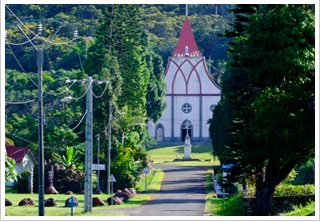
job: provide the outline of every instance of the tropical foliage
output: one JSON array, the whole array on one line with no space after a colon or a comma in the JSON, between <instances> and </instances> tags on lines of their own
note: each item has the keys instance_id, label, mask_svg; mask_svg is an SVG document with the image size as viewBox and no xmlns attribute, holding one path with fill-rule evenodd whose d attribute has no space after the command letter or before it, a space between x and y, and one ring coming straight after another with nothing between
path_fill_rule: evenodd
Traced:
<instances>
[{"instance_id":1,"label":"tropical foliage","mask_svg":"<svg viewBox=\"0 0 320 222\"><path fill-rule=\"evenodd\" d=\"M315 114L314 109L315 81L315 31L314 10L312 5L240 5L233 10L237 18L233 25L234 29L225 34L236 38L231 44L227 68L222 85L222 99L215 111L211 123L211 133L214 151L222 163L234 165L231 176L229 181L237 181L254 176L256 183L256 191L257 203L254 215L269 215L271 207L270 202L277 186L291 171L297 164L299 165L314 157L315 147Z\"/></svg>"}]
</instances>

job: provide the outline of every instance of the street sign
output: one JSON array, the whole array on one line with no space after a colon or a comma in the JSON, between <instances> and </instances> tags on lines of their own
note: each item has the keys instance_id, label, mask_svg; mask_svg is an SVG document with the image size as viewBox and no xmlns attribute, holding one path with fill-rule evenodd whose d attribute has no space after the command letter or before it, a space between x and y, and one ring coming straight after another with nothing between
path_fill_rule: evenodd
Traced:
<instances>
[{"instance_id":1,"label":"street sign","mask_svg":"<svg viewBox=\"0 0 320 222\"><path fill-rule=\"evenodd\" d=\"M92 164L92 170L105 170L105 165L103 164Z\"/></svg>"},{"instance_id":2,"label":"street sign","mask_svg":"<svg viewBox=\"0 0 320 222\"><path fill-rule=\"evenodd\" d=\"M145 168L144 167L143 172L146 176L149 172L149 169L148 168Z\"/></svg>"},{"instance_id":3,"label":"street sign","mask_svg":"<svg viewBox=\"0 0 320 222\"><path fill-rule=\"evenodd\" d=\"M110 177L110 181L112 182L116 182L116 180L114 176L112 174Z\"/></svg>"}]
</instances>

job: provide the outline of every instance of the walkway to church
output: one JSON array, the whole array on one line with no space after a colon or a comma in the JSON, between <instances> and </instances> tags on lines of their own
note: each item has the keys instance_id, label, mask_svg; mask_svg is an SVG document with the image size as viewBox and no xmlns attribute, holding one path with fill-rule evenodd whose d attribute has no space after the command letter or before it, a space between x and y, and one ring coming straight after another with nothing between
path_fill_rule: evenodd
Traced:
<instances>
[{"instance_id":1,"label":"walkway to church","mask_svg":"<svg viewBox=\"0 0 320 222\"><path fill-rule=\"evenodd\" d=\"M205 191L206 173L207 166L183 166L160 164L153 164L153 168L161 169L165 172L160 192L154 194L152 199L140 207L123 209L105 210L100 210L106 212L120 212L129 216L204 216L205 212L205 199L206 195Z\"/></svg>"}]
</instances>

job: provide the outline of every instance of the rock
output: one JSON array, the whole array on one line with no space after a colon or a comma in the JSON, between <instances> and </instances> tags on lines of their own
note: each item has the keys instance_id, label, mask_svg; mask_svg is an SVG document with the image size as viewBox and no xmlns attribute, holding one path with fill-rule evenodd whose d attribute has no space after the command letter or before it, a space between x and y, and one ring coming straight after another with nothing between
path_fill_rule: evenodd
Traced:
<instances>
[{"instance_id":1,"label":"rock","mask_svg":"<svg viewBox=\"0 0 320 222\"><path fill-rule=\"evenodd\" d=\"M128 188L128 189L135 197L136 194L136 190L133 188Z\"/></svg>"},{"instance_id":2,"label":"rock","mask_svg":"<svg viewBox=\"0 0 320 222\"><path fill-rule=\"evenodd\" d=\"M48 207L52 207L52 206L56 207L57 205L56 201L52 198L48 198L50 199L45 199L45 206Z\"/></svg>"},{"instance_id":3,"label":"rock","mask_svg":"<svg viewBox=\"0 0 320 222\"><path fill-rule=\"evenodd\" d=\"M127 199L130 199L134 197L134 194L127 188L125 188L125 190L124 188L122 192L126 194L125 195L129 198Z\"/></svg>"},{"instance_id":4,"label":"rock","mask_svg":"<svg viewBox=\"0 0 320 222\"><path fill-rule=\"evenodd\" d=\"M73 205L74 207L78 207L79 206L77 197L73 197L74 202ZM72 197L68 198L65 202L65 207L71 207L71 203L69 201L71 198Z\"/></svg>"},{"instance_id":5,"label":"rock","mask_svg":"<svg viewBox=\"0 0 320 222\"><path fill-rule=\"evenodd\" d=\"M58 193L54 187L52 186L48 187L45 191L45 194L58 194Z\"/></svg>"},{"instance_id":6,"label":"rock","mask_svg":"<svg viewBox=\"0 0 320 222\"><path fill-rule=\"evenodd\" d=\"M12 206L13 205L11 201L7 199L5 199L5 206Z\"/></svg>"},{"instance_id":7,"label":"rock","mask_svg":"<svg viewBox=\"0 0 320 222\"><path fill-rule=\"evenodd\" d=\"M74 193L72 191L68 191L64 193L67 195L72 195Z\"/></svg>"},{"instance_id":8,"label":"rock","mask_svg":"<svg viewBox=\"0 0 320 222\"><path fill-rule=\"evenodd\" d=\"M96 189L95 194L101 194L104 193L100 190L97 190Z\"/></svg>"},{"instance_id":9,"label":"rock","mask_svg":"<svg viewBox=\"0 0 320 222\"><path fill-rule=\"evenodd\" d=\"M31 205L35 205L35 201L33 199L29 198L24 198L24 199L20 201L18 205L21 206Z\"/></svg>"},{"instance_id":10,"label":"rock","mask_svg":"<svg viewBox=\"0 0 320 222\"><path fill-rule=\"evenodd\" d=\"M111 197L113 198L113 205L121 205L123 202L119 197L115 196ZM108 205L111 205L111 198L110 196L107 200Z\"/></svg>"},{"instance_id":11,"label":"rock","mask_svg":"<svg viewBox=\"0 0 320 222\"><path fill-rule=\"evenodd\" d=\"M118 197L124 202L128 199L129 199L128 195L123 192L120 190L118 190L115 194L114 196Z\"/></svg>"},{"instance_id":12,"label":"rock","mask_svg":"<svg viewBox=\"0 0 320 222\"><path fill-rule=\"evenodd\" d=\"M97 197L93 197L92 200L92 206L95 207L100 206L104 206L105 204L105 203L101 198Z\"/></svg>"}]
</instances>

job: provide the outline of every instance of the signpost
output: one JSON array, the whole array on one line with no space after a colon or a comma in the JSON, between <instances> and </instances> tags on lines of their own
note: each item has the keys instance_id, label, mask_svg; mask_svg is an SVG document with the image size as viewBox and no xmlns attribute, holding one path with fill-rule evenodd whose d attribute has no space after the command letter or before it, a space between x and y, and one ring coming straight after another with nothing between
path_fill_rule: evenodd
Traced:
<instances>
[{"instance_id":1,"label":"signpost","mask_svg":"<svg viewBox=\"0 0 320 222\"><path fill-rule=\"evenodd\" d=\"M143 172L145 176L145 192L147 192L147 174L149 173L149 169L148 168L144 168L143 171Z\"/></svg>"},{"instance_id":2,"label":"signpost","mask_svg":"<svg viewBox=\"0 0 320 222\"><path fill-rule=\"evenodd\" d=\"M227 183L227 176L230 175L230 171L234 165L233 164L229 164L229 165L222 164L223 179L222 177L223 184ZM223 186L223 209L225 209L225 189Z\"/></svg>"},{"instance_id":3,"label":"signpost","mask_svg":"<svg viewBox=\"0 0 320 222\"><path fill-rule=\"evenodd\" d=\"M113 182L116 182L116 180L114 176L112 175L110 176L111 188L111 205L113 205Z\"/></svg>"},{"instance_id":4,"label":"signpost","mask_svg":"<svg viewBox=\"0 0 320 222\"><path fill-rule=\"evenodd\" d=\"M100 170L104 171L105 169L105 165L103 164L92 164L92 170L95 170L100 171Z\"/></svg>"}]
</instances>

